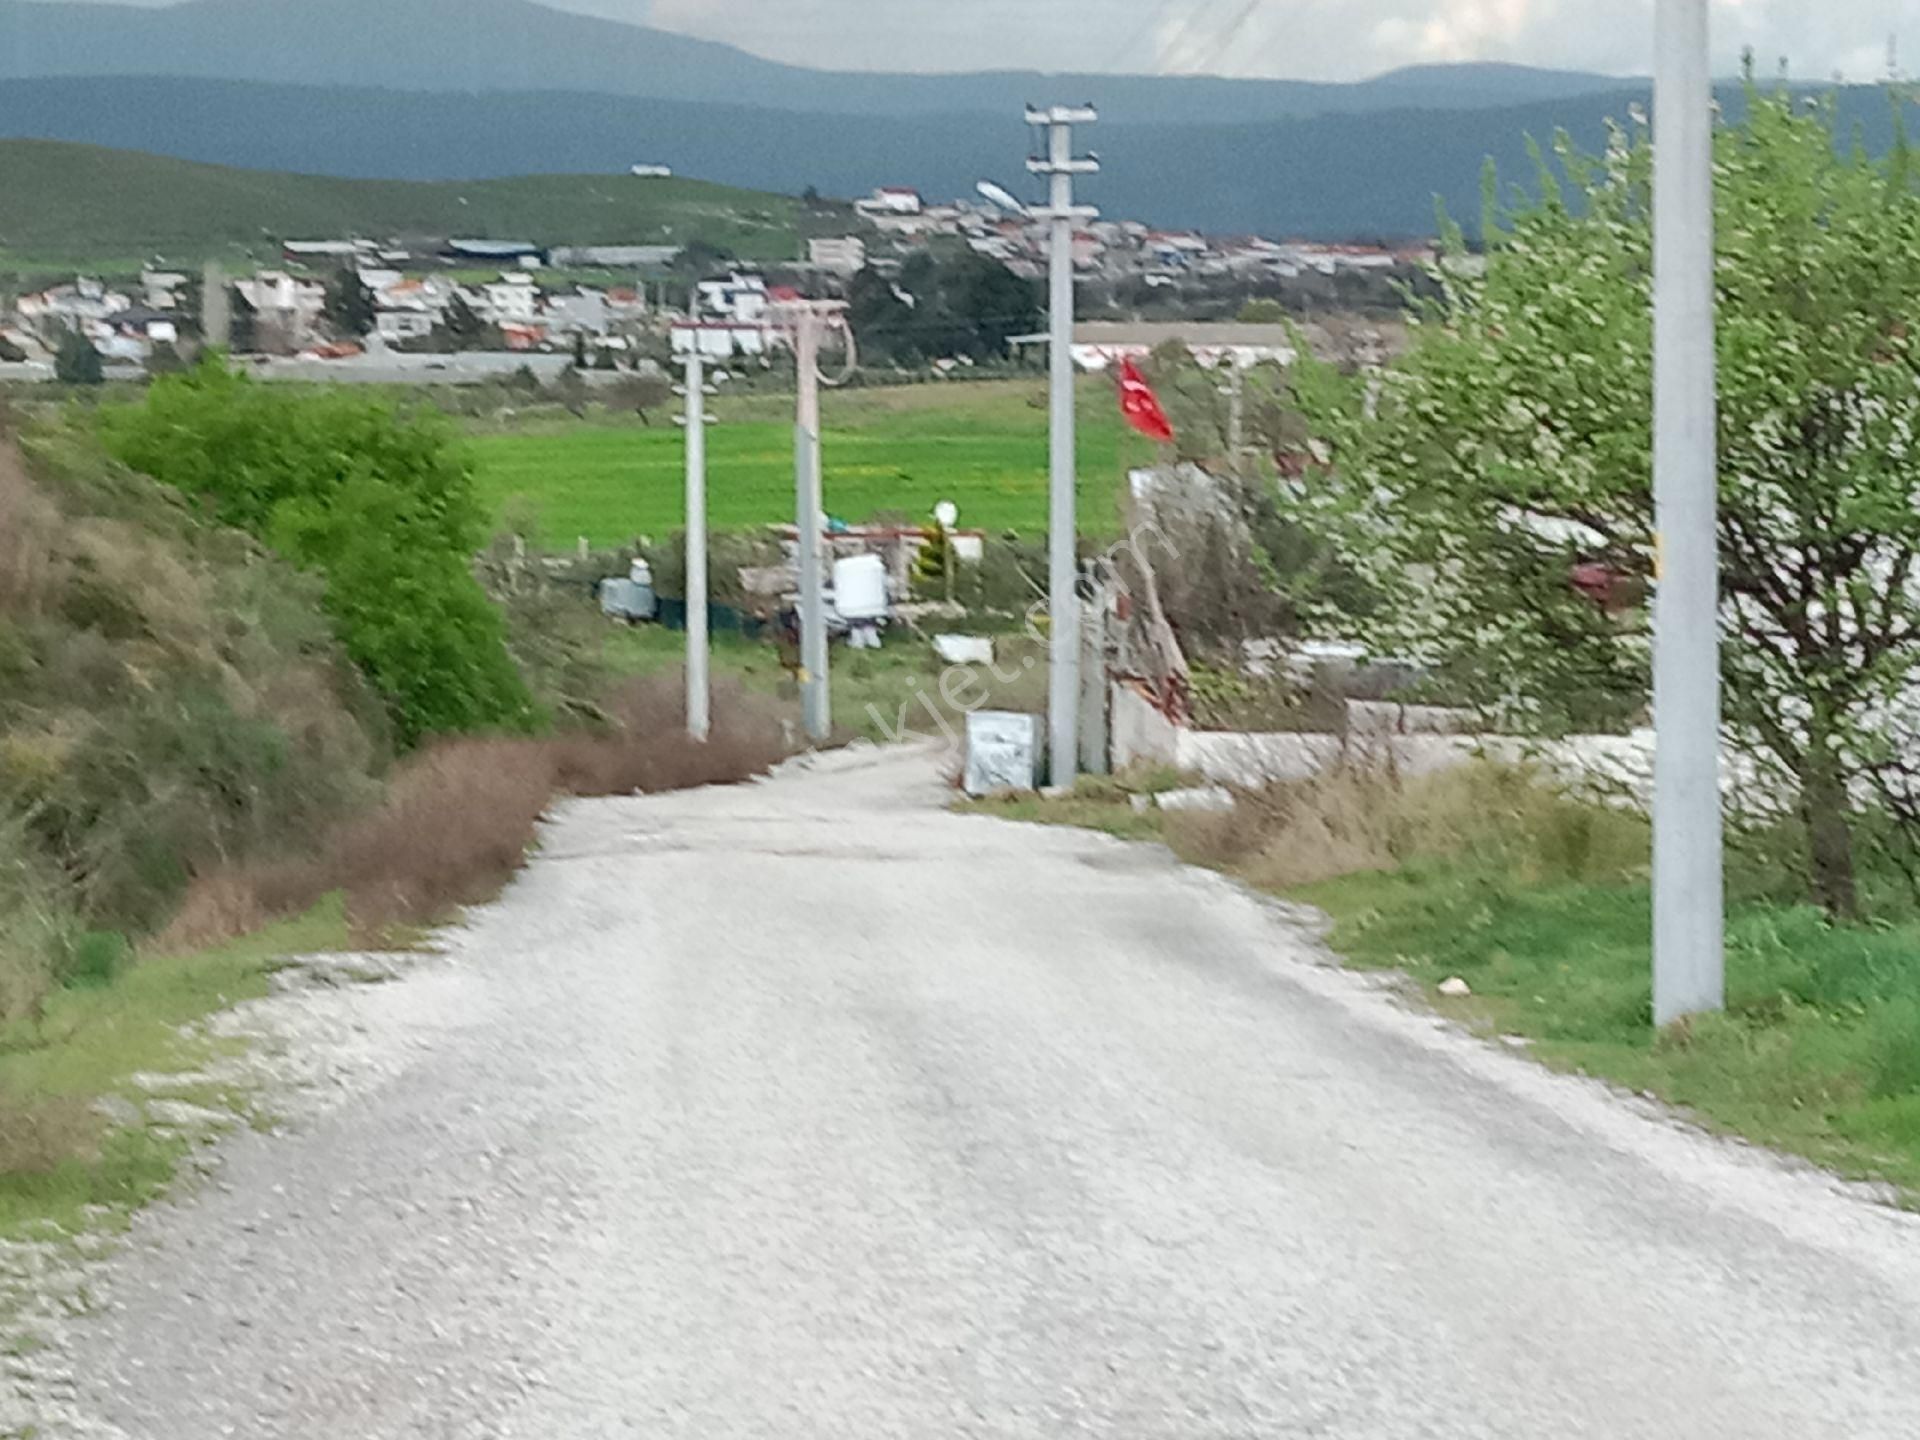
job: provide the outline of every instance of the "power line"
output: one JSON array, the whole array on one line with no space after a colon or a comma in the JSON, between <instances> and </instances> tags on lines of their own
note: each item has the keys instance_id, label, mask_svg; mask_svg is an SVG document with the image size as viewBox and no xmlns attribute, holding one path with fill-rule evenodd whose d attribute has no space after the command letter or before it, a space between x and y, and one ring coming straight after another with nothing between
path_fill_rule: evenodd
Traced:
<instances>
[{"instance_id":1,"label":"power line","mask_svg":"<svg viewBox=\"0 0 1920 1440\"><path fill-rule=\"evenodd\" d=\"M1227 28L1203 61L1194 67L1196 74L1213 70L1224 56L1229 53L1250 21L1266 0L1246 0L1246 3L1235 19Z\"/></svg>"},{"instance_id":2,"label":"power line","mask_svg":"<svg viewBox=\"0 0 1920 1440\"><path fill-rule=\"evenodd\" d=\"M1212 12L1223 10L1226 4L1231 4L1234 0L1199 0L1180 28L1160 47L1158 68L1163 72L1177 73L1176 62L1191 40L1203 32L1200 28L1202 18Z\"/></svg>"},{"instance_id":3,"label":"power line","mask_svg":"<svg viewBox=\"0 0 1920 1440\"><path fill-rule=\"evenodd\" d=\"M1117 70L1130 54L1160 28L1163 23L1181 4L1183 0L1162 0L1150 14L1146 22L1130 35L1128 39L1115 51L1104 67L1108 71Z\"/></svg>"}]
</instances>

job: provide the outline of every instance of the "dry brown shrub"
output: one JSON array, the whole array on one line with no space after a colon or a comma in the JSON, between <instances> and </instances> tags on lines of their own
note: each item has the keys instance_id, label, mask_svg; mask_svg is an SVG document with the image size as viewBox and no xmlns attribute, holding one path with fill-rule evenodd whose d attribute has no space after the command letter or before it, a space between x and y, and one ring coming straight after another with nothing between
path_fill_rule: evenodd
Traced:
<instances>
[{"instance_id":1,"label":"dry brown shrub","mask_svg":"<svg viewBox=\"0 0 1920 1440\"><path fill-rule=\"evenodd\" d=\"M28 1100L0 1092L0 1174L46 1174L67 1161L94 1152L104 1126L85 1098L73 1097Z\"/></svg>"},{"instance_id":2,"label":"dry brown shrub","mask_svg":"<svg viewBox=\"0 0 1920 1440\"><path fill-rule=\"evenodd\" d=\"M726 681L715 685L712 733L704 744L693 741L685 731L685 675L676 673L631 681L615 692L604 708L615 726L610 732L562 736L548 742L555 763L556 785L566 793L586 797L659 792L707 785L736 783L764 773L792 752L782 722L768 701Z\"/></svg>"},{"instance_id":3,"label":"dry brown shrub","mask_svg":"<svg viewBox=\"0 0 1920 1440\"><path fill-rule=\"evenodd\" d=\"M65 563L59 549L59 517L56 509L29 479L18 453L11 443L0 437L0 609L29 614L38 613L59 585Z\"/></svg>"},{"instance_id":4,"label":"dry brown shrub","mask_svg":"<svg viewBox=\"0 0 1920 1440\"><path fill-rule=\"evenodd\" d=\"M1392 869L1414 854L1449 854L1471 845L1516 808L1539 809L1558 805L1558 798L1525 771L1479 762L1428 775L1408 777L1384 757L1357 750L1319 776L1237 792L1235 809L1223 814L1179 812L1168 815L1168 832L1176 848L1189 858L1235 871L1257 886L1283 890L1352 874Z\"/></svg>"},{"instance_id":5,"label":"dry brown shrub","mask_svg":"<svg viewBox=\"0 0 1920 1440\"><path fill-rule=\"evenodd\" d=\"M544 744L512 740L457 740L439 743L409 760L393 777L384 800L374 810L340 828L328 848L328 873L347 895L350 915L358 929L369 930L438 918L460 906L492 896L520 867L554 790L554 767Z\"/></svg>"},{"instance_id":6,"label":"dry brown shrub","mask_svg":"<svg viewBox=\"0 0 1920 1440\"><path fill-rule=\"evenodd\" d=\"M703 746L684 732L684 681L663 676L626 686L606 706L616 729L541 739L466 739L441 742L407 760L392 777L382 802L334 831L316 857L222 867L197 879L155 948L163 951L206 947L310 907L328 893L344 892L355 931L372 938L396 925L427 924L494 895L520 868L535 838L538 822L556 794L610 796L736 783L763 773L789 753L782 723L767 701L727 686L716 687L714 735Z\"/></svg>"},{"instance_id":7,"label":"dry brown shrub","mask_svg":"<svg viewBox=\"0 0 1920 1440\"><path fill-rule=\"evenodd\" d=\"M334 875L323 857L303 857L281 861L226 865L194 879L169 924L145 946L153 954L182 954L205 949L258 930L277 919L304 912L338 887Z\"/></svg>"}]
</instances>

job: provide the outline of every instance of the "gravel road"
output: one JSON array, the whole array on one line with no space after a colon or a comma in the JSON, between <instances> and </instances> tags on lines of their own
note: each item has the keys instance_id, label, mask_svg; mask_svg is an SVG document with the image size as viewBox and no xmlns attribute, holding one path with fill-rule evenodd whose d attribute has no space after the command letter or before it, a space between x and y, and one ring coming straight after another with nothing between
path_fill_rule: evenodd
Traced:
<instances>
[{"instance_id":1,"label":"gravel road","mask_svg":"<svg viewBox=\"0 0 1920 1440\"><path fill-rule=\"evenodd\" d=\"M946 813L931 756L846 756L760 786L569 806L526 875L454 937L450 954L395 982L346 992L356 1082L285 1135L233 1139L216 1182L142 1219L73 1355L74 1414L133 1440L421 1440L425 1437L682 1440L1100 1436L1120 1440L1271 1440L1275 1437L1846 1437L1920 1436L1920 1226L1819 1175L1695 1133L1638 1104L1463 1035L1326 961L1306 916L1264 903L1145 846Z\"/></svg>"}]
</instances>

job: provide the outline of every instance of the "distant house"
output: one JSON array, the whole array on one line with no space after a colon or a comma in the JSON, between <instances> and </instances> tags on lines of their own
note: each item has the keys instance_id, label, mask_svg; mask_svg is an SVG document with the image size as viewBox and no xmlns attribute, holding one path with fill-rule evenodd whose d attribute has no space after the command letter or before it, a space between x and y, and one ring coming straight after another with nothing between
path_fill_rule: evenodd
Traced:
<instances>
[{"instance_id":1,"label":"distant house","mask_svg":"<svg viewBox=\"0 0 1920 1440\"><path fill-rule=\"evenodd\" d=\"M1243 324L1232 322L1172 322L1166 323L1082 322L1076 326L1073 353L1075 363L1082 369L1102 371L1124 359L1142 360L1170 341L1183 344L1205 366L1227 363L1242 368L1264 363L1291 365L1297 357L1291 328L1286 325Z\"/></svg>"},{"instance_id":2,"label":"distant house","mask_svg":"<svg viewBox=\"0 0 1920 1440\"><path fill-rule=\"evenodd\" d=\"M177 344L179 337L178 324L173 314L142 306L132 306L115 314L110 321L112 329L120 338L141 343L145 346L161 344Z\"/></svg>"},{"instance_id":3,"label":"distant house","mask_svg":"<svg viewBox=\"0 0 1920 1440\"><path fill-rule=\"evenodd\" d=\"M677 324L671 330L672 349L675 357L697 353L714 360L726 361L740 356L755 357L768 353L769 333L765 325L723 321L694 321Z\"/></svg>"},{"instance_id":4,"label":"distant house","mask_svg":"<svg viewBox=\"0 0 1920 1440\"><path fill-rule=\"evenodd\" d=\"M633 164L630 172L635 178L652 179L672 178L674 172L672 166L656 163Z\"/></svg>"},{"instance_id":5,"label":"distant house","mask_svg":"<svg viewBox=\"0 0 1920 1440\"><path fill-rule=\"evenodd\" d=\"M258 347L266 351L295 351L312 339L326 302L325 285L281 271L263 271L235 282L234 287L253 313L253 327Z\"/></svg>"},{"instance_id":6,"label":"distant house","mask_svg":"<svg viewBox=\"0 0 1920 1440\"><path fill-rule=\"evenodd\" d=\"M182 272L162 271L149 268L142 271L140 278L141 302L151 310L174 311L179 304L182 292L188 284L191 277Z\"/></svg>"},{"instance_id":7,"label":"distant house","mask_svg":"<svg viewBox=\"0 0 1920 1440\"><path fill-rule=\"evenodd\" d=\"M904 187L879 187L868 197L856 202L856 210L865 215L918 216L924 208L922 197L917 190Z\"/></svg>"},{"instance_id":8,"label":"distant house","mask_svg":"<svg viewBox=\"0 0 1920 1440\"><path fill-rule=\"evenodd\" d=\"M581 287L572 294L548 296L545 305L545 317L552 334L569 337L577 335L599 338L608 335L612 324L612 314L606 293Z\"/></svg>"},{"instance_id":9,"label":"distant house","mask_svg":"<svg viewBox=\"0 0 1920 1440\"><path fill-rule=\"evenodd\" d=\"M452 263L484 264L525 269L540 268L547 263L548 253L544 248L528 242L510 240L452 239L444 246L443 258Z\"/></svg>"},{"instance_id":10,"label":"distant house","mask_svg":"<svg viewBox=\"0 0 1920 1440\"><path fill-rule=\"evenodd\" d=\"M702 281L695 288L695 314L739 323L762 324L768 319L771 299L764 276L735 272L721 279Z\"/></svg>"},{"instance_id":11,"label":"distant house","mask_svg":"<svg viewBox=\"0 0 1920 1440\"><path fill-rule=\"evenodd\" d=\"M132 307L133 301L126 295L110 289L97 279L79 277L74 282L20 298L14 307L21 320L35 328L45 337L69 330L82 330L90 326L102 326L116 315Z\"/></svg>"},{"instance_id":12,"label":"distant house","mask_svg":"<svg viewBox=\"0 0 1920 1440\"><path fill-rule=\"evenodd\" d=\"M814 268L850 278L865 268L867 260L867 248L864 240L857 236L820 237L809 240L809 261Z\"/></svg>"},{"instance_id":13,"label":"distant house","mask_svg":"<svg viewBox=\"0 0 1920 1440\"><path fill-rule=\"evenodd\" d=\"M462 292L468 303L482 319L503 328L510 326L535 327L540 320L540 294L532 276L522 271L503 273L498 280Z\"/></svg>"},{"instance_id":14,"label":"distant house","mask_svg":"<svg viewBox=\"0 0 1920 1440\"><path fill-rule=\"evenodd\" d=\"M414 340L429 337L443 318L451 298L452 288L437 280L422 280L397 277L377 287L366 278L371 272L362 272L362 279L374 291L377 308L375 333L389 342Z\"/></svg>"},{"instance_id":15,"label":"distant house","mask_svg":"<svg viewBox=\"0 0 1920 1440\"><path fill-rule=\"evenodd\" d=\"M551 262L554 266L635 269L662 269L674 263L683 252L684 247L672 245L626 245L622 246L580 246L556 247L550 253Z\"/></svg>"}]
</instances>

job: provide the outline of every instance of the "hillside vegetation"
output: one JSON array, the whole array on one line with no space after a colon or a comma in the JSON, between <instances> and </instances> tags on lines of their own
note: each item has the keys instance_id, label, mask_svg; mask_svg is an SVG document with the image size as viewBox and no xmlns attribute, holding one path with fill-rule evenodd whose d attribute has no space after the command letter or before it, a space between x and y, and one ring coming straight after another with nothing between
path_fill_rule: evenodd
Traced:
<instances>
[{"instance_id":1,"label":"hillside vegetation","mask_svg":"<svg viewBox=\"0 0 1920 1440\"><path fill-rule=\"evenodd\" d=\"M194 874L233 855L291 850L371 797L388 747L382 709L332 639L316 581L295 572L241 532L201 523L177 494L109 462L84 433L64 426L41 429L19 445L0 439L0 1022L35 1008L49 986L81 970L110 970L124 939L163 925Z\"/></svg>"},{"instance_id":2,"label":"hillside vegetation","mask_svg":"<svg viewBox=\"0 0 1920 1440\"><path fill-rule=\"evenodd\" d=\"M560 175L444 183L347 179L229 168L89 145L0 139L0 256L19 261L141 260L159 254L178 264L206 258L276 258L280 240L342 237L507 238L541 244L684 244L697 239L748 258L783 259L796 255L808 218L799 200L683 179L641 180L624 174Z\"/></svg>"},{"instance_id":3,"label":"hillside vegetation","mask_svg":"<svg viewBox=\"0 0 1920 1440\"><path fill-rule=\"evenodd\" d=\"M886 121L838 111L792 112L769 108L755 90L716 90L707 102L560 92L431 93L328 86L133 77L18 81L0 85L0 132L149 150L212 163L301 172L395 178L506 176L553 172L622 176L637 159L664 161L684 172L751 189L856 196L879 184L909 184L936 198L971 194L981 176L1017 176L1030 142L1017 107L958 123L950 116L908 115ZM1534 184L1528 136L1546 144L1563 127L1589 152L1604 149L1608 119L1626 124L1631 110L1649 104L1643 87L1497 107L1441 112L1409 97L1406 108L1235 124L1102 124L1095 140L1104 164L1084 192L1105 214L1164 226L1337 240L1379 236L1432 236L1436 195L1471 229L1480 217L1484 163L1492 156L1505 180ZM1893 107L1880 86L1839 91L1841 134L1859 133L1870 152L1884 153L1893 137ZM1737 85L1720 92L1726 115L1738 119L1745 102Z\"/></svg>"},{"instance_id":4,"label":"hillside vegetation","mask_svg":"<svg viewBox=\"0 0 1920 1440\"><path fill-rule=\"evenodd\" d=\"M171 428L176 453L211 459L218 475L180 473L189 494L110 459L86 411L0 420L0 1235L97 1223L158 1193L191 1143L178 1129L105 1117L150 1115L156 1092L223 1112L247 1109L248 1096L201 1073L220 1043L195 1024L211 1012L264 993L281 956L381 942L489 898L521 865L554 794L619 794L746 779L786 753L780 720L767 703L725 695L709 745L688 740L675 676L623 689L579 658L600 633L584 604L509 658L503 623L459 553L451 561L407 500L461 528L473 519L456 454L429 428L412 426L362 399L294 396L268 404L203 374L146 417ZM588 697L568 728L509 738L470 704L504 679L515 705L560 664ZM396 759L392 733L418 739L428 718L441 733ZM341 482L290 495L287 479L330 474ZM144 431L124 413L106 425L117 444ZM446 481L448 493L430 498L422 474ZM385 510L360 503L385 488Z\"/></svg>"}]
</instances>

